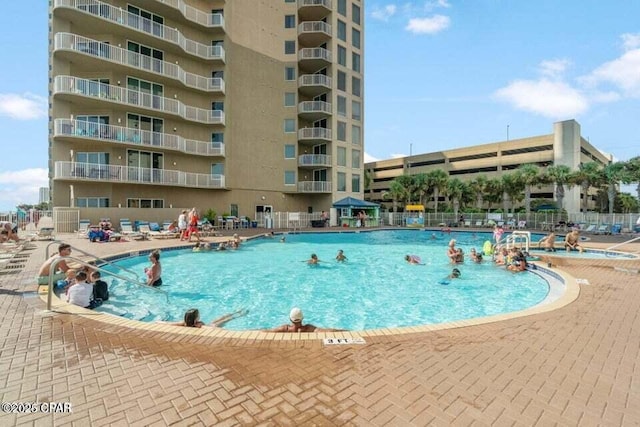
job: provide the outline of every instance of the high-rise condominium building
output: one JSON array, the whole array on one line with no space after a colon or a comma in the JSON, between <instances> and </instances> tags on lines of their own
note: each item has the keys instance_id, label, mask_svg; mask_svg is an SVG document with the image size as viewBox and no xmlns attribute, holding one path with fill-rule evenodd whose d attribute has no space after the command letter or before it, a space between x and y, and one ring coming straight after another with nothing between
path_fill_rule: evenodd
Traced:
<instances>
[{"instance_id":1,"label":"high-rise condominium building","mask_svg":"<svg viewBox=\"0 0 640 427\"><path fill-rule=\"evenodd\" d=\"M117 215L143 219L155 210L191 206L250 217L264 211L324 211L338 198L363 195L363 104L364 25L363 0L50 0L50 85L50 172L53 206L80 208L83 216Z\"/></svg>"}]
</instances>

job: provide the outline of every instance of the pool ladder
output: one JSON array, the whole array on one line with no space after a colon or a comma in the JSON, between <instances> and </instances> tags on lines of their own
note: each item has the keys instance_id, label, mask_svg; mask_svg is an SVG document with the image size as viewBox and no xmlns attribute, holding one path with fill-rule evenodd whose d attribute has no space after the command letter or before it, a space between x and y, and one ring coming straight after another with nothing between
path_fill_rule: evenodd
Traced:
<instances>
[{"instance_id":1,"label":"pool ladder","mask_svg":"<svg viewBox=\"0 0 640 427\"><path fill-rule=\"evenodd\" d=\"M525 250L528 254L530 251L531 235L529 231L525 231L515 230L511 234L507 236L498 243L504 242L508 250L512 247L517 247L522 248L522 245L518 245L519 242L523 242Z\"/></svg>"}]
</instances>

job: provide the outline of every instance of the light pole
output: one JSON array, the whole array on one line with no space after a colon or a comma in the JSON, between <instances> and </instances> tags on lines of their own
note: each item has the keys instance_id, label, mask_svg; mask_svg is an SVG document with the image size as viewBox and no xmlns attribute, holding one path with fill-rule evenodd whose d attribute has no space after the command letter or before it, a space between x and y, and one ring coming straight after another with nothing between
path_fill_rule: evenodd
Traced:
<instances>
[{"instance_id":1,"label":"light pole","mask_svg":"<svg viewBox=\"0 0 640 427\"><path fill-rule=\"evenodd\" d=\"M509 123L506 128L506 139L508 143L509 140L509 125L510 127Z\"/></svg>"}]
</instances>

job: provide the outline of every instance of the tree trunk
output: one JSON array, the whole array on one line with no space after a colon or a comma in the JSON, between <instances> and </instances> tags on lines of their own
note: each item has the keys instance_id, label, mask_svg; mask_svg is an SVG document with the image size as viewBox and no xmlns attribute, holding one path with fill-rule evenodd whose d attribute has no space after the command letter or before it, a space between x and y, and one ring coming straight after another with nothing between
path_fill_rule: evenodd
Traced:
<instances>
[{"instance_id":1,"label":"tree trunk","mask_svg":"<svg viewBox=\"0 0 640 427\"><path fill-rule=\"evenodd\" d=\"M504 213L508 213L509 201L509 196L506 191L504 192L503 193L503 211Z\"/></svg>"},{"instance_id":2,"label":"tree trunk","mask_svg":"<svg viewBox=\"0 0 640 427\"><path fill-rule=\"evenodd\" d=\"M615 185L612 183L609 185L607 193L609 206L608 205L608 210L609 214L613 214L614 208L615 199L616 191Z\"/></svg>"},{"instance_id":3,"label":"tree trunk","mask_svg":"<svg viewBox=\"0 0 640 427\"><path fill-rule=\"evenodd\" d=\"M434 211L437 215L438 211L438 207L439 193L439 189L436 187L434 190Z\"/></svg>"},{"instance_id":4,"label":"tree trunk","mask_svg":"<svg viewBox=\"0 0 640 427\"><path fill-rule=\"evenodd\" d=\"M563 209L564 189L564 185L559 183L556 187L556 198L558 203L558 207L561 212Z\"/></svg>"},{"instance_id":5,"label":"tree trunk","mask_svg":"<svg viewBox=\"0 0 640 427\"><path fill-rule=\"evenodd\" d=\"M528 223L530 219L531 207L531 187L532 186L528 185L525 188L525 200L526 216L526 220Z\"/></svg>"}]
</instances>

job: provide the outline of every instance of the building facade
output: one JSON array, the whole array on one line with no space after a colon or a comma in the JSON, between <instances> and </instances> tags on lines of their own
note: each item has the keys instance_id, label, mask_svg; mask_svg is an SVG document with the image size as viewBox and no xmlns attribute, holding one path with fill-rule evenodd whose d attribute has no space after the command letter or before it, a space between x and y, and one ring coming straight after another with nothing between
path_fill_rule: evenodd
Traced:
<instances>
[{"instance_id":1,"label":"building facade","mask_svg":"<svg viewBox=\"0 0 640 427\"><path fill-rule=\"evenodd\" d=\"M364 92L364 0L104 0L50 0L49 46L50 92L49 165L53 207L79 207L85 216L126 208L126 216L144 219L151 210L190 207L252 217L264 211L318 211L328 209L332 202L347 196L363 197Z\"/></svg>"},{"instance_id":2,"label":"building facade","mask_svg":"<svg viewBox=\"0 0 640 427\"><path fill-rule=\"evenodd\" d=\"M49 203L50 201L50 192L48 187L40 187L39 190L39 204L45 203Z\"/></svg>"},{"instance_id":3,"label":"building facade","mask_svg":"<svg viewBox=\"0 0 640 427\"><path fill-rule=\"evenodd\" d=\"M378 161L365 164L365 168L371 175L370 191L366 193L367 200L384 203L383 194L389 190L390 181L403 174L425 173L435 169L443 169L451 178L455 177L463 181L470 181L482 174L490 179L498 177L504 172L512 171L524 164L534 164L543 168L553 165L565 165L576 171L581 163L596 162L604 166L613 160L601 152L581 136L580 124L573 120L554 123L552 134L524 138L416 155L407 157ZM566 189L563 204L567 212L580 212L581 189L576 186ZM533 187L532 199L555 199L555 192L553 186ZM595 206L595 201L589 200L589 207Z\"/></svg>"}]
</instances>

